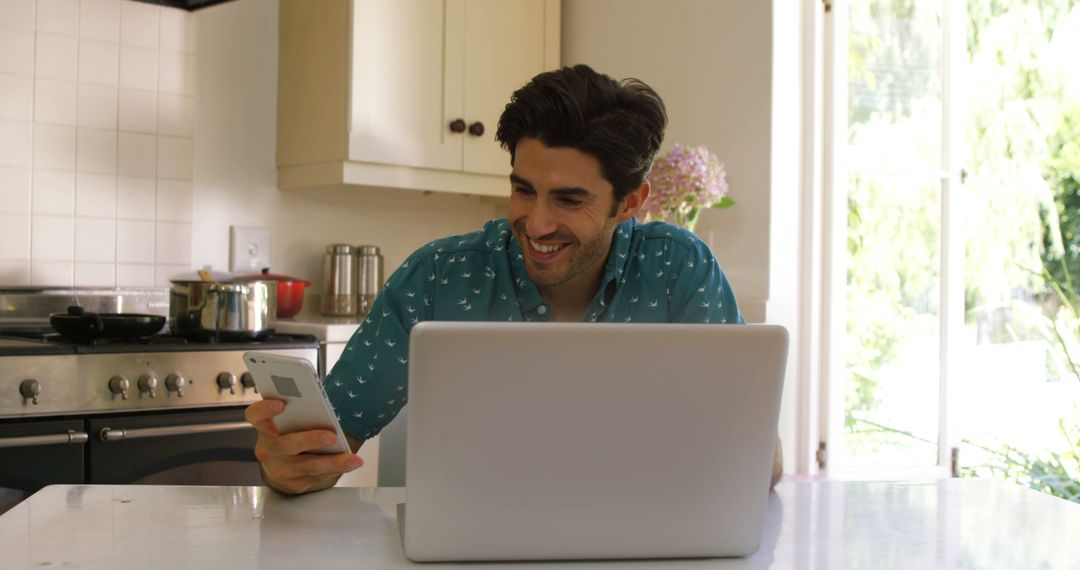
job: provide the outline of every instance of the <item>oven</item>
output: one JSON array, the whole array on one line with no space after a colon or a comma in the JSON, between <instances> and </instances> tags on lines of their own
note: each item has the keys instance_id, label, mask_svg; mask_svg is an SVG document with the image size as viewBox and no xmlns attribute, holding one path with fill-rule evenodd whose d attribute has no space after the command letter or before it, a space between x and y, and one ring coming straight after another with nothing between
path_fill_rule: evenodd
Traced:
<instances>
[{"instance_id":1,"label":"oven","mask_svg":"<svg viewBox=\"0 0 1080 570\"><path fill-rule=\"evenodd\" d=\"M137 339L78 341L56 335L45 328L5 328L0 318L0 514L46 484L129 484L260 485L262 479L253 452L256 434L242 416L247 405L260 399L242 358L245 352L255 350L305 358L317 365L319 343L314 336L273 334L259 339L198 341L163 333Z\"/></svg>"}]
</instances>

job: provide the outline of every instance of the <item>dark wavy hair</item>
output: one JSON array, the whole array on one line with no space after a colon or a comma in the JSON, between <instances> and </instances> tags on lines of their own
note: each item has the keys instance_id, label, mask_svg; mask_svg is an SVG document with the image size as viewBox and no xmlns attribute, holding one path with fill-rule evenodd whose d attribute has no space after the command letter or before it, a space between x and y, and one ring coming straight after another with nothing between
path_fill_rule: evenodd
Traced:
<instances>
[{"instance_id":1,"label":"dark wavy hair","mask_svg":"<svg viewBox=\"0 0 1080 570\"><path fill-rule=\"evenodd\" d=\"M535 137L548 147L569 147L598 158L604 178L613 185L616 205L646 179L655 156L661 145L667 121L666 109L660 96L648 85L636 79L625 79L621 83L584 65L580 64L540 74L514 92L499 121L495 139L510 153L514 165L516 144L523 137Z\"/></svg>"}]
</instances>

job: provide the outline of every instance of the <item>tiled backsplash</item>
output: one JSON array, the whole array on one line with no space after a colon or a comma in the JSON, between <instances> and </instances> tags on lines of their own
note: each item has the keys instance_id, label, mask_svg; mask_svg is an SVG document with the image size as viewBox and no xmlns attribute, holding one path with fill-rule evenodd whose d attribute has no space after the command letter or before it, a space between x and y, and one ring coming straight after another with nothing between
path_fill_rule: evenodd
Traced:
<instances>
[{"instance_id":1,"label":"tiled backsplash","mask_svg":"<svg viewBox=\"0 0 1080 570\"><path fill-rule=\"evenodd\" d=\"M0 285L129 286L165 285L170 275L188 270L191 264L194 130L196 93L196 47L195 18L187 12L129 0L0 0Z\"/></svg>"}]
</instances>

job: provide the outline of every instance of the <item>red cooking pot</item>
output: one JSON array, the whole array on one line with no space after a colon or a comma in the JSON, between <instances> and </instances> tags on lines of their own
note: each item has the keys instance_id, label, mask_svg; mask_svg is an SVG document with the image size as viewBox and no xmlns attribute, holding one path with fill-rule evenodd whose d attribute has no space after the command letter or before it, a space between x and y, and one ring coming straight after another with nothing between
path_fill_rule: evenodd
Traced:
<instances>
[{"instance_id":1,"label":"red cooking pot","mask_svg":"<svg viewBox=\"0 0 1080 570\"><path fill-rule=\"evenodd\" d=\"M290 318L301 312L305 287L311 286L311 282L297 278L269 273L269 268L264 268L260 274L240 276L234 281L275 281L277 286L277 318Z\"/></svg>"}]
</instances>

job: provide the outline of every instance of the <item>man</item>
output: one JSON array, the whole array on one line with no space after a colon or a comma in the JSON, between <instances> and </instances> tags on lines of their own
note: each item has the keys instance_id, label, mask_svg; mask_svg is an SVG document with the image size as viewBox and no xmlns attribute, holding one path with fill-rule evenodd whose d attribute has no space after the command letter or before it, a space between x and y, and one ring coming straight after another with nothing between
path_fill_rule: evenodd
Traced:
<instances>
[{"instance_id":1,"label":"man","mask_svg":"<svg viewBox=\"0 0 1080 570\"><path fill-rule=\"evenodd\" d=\"M637 224L634 217L651 192L646 177L662 141L667 119L663 101L650 87L636 80L617 81L581 65L542 74L514 93L499 122L496 138L510 153L512 169L508 219L491 221L479 232L434 241L413 253L389 279L384 290L347 345L344 354L326 379L327 390L354 452L390 422L406 402L408 334L412 326L423 320L743 323L732 289L709 249L690 232L668 224ZM341 474L362 466L360 458L350 453L327 456L303 454L333 442L333 432L318 430L278 435L271 419L283 410L283 403L269 400L252 404L245 415L260 433L255 450L269 487L288 494L304 493L333 486Z\"/></svg>"}]
</instances>

